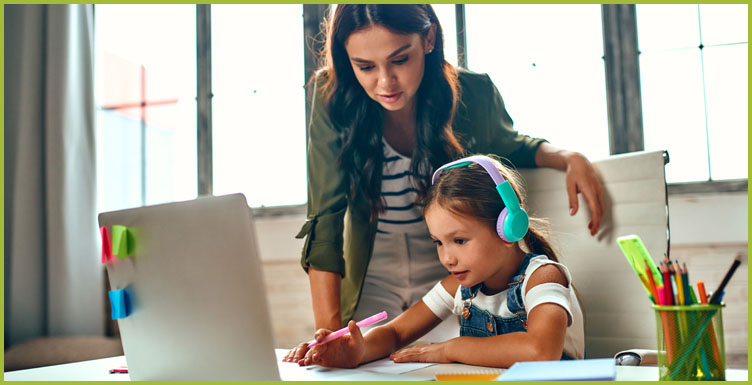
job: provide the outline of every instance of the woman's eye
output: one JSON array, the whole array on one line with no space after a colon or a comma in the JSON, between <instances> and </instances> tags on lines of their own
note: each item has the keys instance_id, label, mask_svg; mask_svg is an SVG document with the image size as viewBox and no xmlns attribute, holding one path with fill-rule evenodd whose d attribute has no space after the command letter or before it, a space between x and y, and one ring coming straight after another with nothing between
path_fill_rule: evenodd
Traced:
<instances>
[{"instance_id":1,"label":"woman's eye","mask_svg":"<svg viewBox=\"0 0 752 385\"><path fill-rule=\"evenodd\" d=\"M394 64L400 65L406 63L408 61L408 57L406 55L406 57L393 61Z\"/></svg>"},{"instance_id":2,"label":"woman's eye","mask_svg":"<svg viewBox=\"0 0 752 385\"><path fill-rule=\"evenodd\" d=\"M374 67L369 65L370 66L359 66L359 68L361 71L365 71L365 72L369 71Z\"/></svg>"},{"instance_id":3,"label":"woman's eye","mask_svg":"<svg viewBox=\"0 0 752 385\"><path fill-rule=\"evenodd\" d=\"M437 247L442 245L441 241L437 240L433 240L433 242Z\"/></svg>"},{"instance_id":4,"label":"woman's eye","mask_svg":"<svg viewBox=\"0 0 752 385\"><path fill-rule=\"evenodd\" d=\"M455 243L456 243L460 245L462 245L466 243L466 240L465 239L457 238L456 240L455 238Z\"/></svg>"}]
</instances>

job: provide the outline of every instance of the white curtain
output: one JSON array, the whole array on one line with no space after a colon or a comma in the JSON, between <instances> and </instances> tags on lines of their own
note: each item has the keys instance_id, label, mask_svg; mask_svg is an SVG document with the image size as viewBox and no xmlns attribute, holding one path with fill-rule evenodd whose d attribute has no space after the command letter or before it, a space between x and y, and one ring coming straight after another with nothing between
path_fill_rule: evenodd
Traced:
<instances>
[{"instance_id":1,"label":"white curtain","mask_svg":"<svg viewBox=\"0 0 752 385\"><path fill-rule=\"evenodd\" d=\"M5 34L4 167L4 306L5 347L39 336L84 335L104 335L104 296L103 273L98 252L98 230L96 222L96 175L95 118L93 88L93 5L4 5Z\"/></svg>"}]
</instances>

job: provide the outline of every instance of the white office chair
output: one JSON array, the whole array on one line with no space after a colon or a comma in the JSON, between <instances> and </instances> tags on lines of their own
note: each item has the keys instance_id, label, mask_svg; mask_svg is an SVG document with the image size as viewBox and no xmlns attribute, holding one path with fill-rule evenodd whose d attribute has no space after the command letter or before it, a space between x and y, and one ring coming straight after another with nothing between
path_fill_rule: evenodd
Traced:
<instances>
[{"instance_id":1,"label":"white office chair","mask_svg":"<svg viewBox=\"0 0 752 385\"><path fill-rule=\"evenodd\" d=\"M593 163L600 175L604 188L606 211L599 233L594 237L590 236L587 225L590 220L590 213L584 198L580 197L578 213L573 217L569 215L564 172L548 169L520 170L525 178L529 211L532 216L550 219L551 240L562 261L570 270L583 307L585 322L586 358L614 357L615 353L628 349L638 348L655 350L657 345L655 319L651 304L640 282L618 247L616 237L635 233L640 236L654 260L661 260L669 248L668 206L664 167L668 160L668 152L656 151L616 155Z\"/></svg>"}]
</instances>

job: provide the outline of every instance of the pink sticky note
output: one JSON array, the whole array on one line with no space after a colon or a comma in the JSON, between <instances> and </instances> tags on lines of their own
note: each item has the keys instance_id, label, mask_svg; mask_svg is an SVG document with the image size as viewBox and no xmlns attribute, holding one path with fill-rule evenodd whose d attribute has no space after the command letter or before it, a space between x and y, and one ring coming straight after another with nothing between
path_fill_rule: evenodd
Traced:
<instances>
[{"instance_id":1,"label":"pink sticky note","mask_svg":"<svg viewBox=\"0 0 752 385\"><path fill-rule=\"evenodd\" d=\"M107 264L105 263L110 262L113 260L112 251L112 245L110 237L109 232L106 226L102 226L100 230L102 241L102 264Z\"/></svg>"}]
</instances>

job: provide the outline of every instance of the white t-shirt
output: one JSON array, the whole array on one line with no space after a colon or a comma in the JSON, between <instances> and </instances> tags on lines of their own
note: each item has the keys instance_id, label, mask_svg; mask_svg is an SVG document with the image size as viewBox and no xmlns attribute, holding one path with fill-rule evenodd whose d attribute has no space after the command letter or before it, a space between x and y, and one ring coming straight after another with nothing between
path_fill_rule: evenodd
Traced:
<instances>
[{"instance_id":1,"label":"white t-shirt","mask_svg":"<svg viewBox=\"0 0 752 385\"><path fill-rule=\"evenodd\" d=\"M564 351L568 356L578 359L584 359L584 325L582 312L571 283L571 276L566 266L548 259L544 256L540 255L530 259L522 285L521 291L526 312L529 314L533 308L543 303L555 303L563 307L567 312L569 320L565 340ZM453 297L439 282L423 297L423 301L436 316L442 319L446 319L453 314L461 315L463 307L462 295L459 286ZM499 293L488 296L479 291L472 303L478 307L501 317L516 317L507 307L507 289ZM565 287L556 283L546 283L538 285L526 293L527 284L534 271L547 264L556 265L566 277L569 287Z\"/></svg>"}]
</instances>

